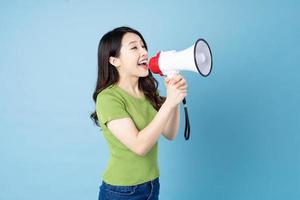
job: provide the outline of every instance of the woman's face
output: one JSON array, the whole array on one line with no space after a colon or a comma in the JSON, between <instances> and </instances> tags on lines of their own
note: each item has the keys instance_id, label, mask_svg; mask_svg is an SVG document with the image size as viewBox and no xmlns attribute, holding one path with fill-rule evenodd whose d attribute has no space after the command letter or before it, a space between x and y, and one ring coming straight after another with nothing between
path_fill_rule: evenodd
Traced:
<instances>
[{"instance_id":1,"label":"woman's face","mask_svg":"<svg viewBox=\"0 0 300 200\"><path fill-rule=\"evenodd\" d=\"M143 43L143 42L139 36L133 33L127 33L123 36L121 44L120 55L117 59L117 63L119 72L126 76L145 77L149 74L148 67L148 53Z\"/></svg>"}]
</instances>

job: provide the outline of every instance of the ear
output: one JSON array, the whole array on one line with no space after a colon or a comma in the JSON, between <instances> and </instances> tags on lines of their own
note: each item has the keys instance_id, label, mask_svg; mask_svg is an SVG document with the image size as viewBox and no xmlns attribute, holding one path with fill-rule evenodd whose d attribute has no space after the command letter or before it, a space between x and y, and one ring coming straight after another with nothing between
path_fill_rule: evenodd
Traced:
<instances>
[{"instance_id":1,"label":"ear","mask_svg":"<svg viewBox=\"0 0 300 200\"><path fill-rule=\"evenodd\" d=\"M110 56L109 59L110 64L111 64L117 68L120 67L120 60L118 58Z\"/></svg>"}]
</instances>

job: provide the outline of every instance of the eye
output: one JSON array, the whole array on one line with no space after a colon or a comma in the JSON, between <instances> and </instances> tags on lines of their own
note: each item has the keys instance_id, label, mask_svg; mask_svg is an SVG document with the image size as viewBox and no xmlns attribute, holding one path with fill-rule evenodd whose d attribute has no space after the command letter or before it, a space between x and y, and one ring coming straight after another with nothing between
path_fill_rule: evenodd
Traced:
<instances>
[{"instance_id":1,"label":"eye","mask_svg":"<svg viewBox=\"0 0 300 200\"><path fill-rule=\"evenodd\" d=\"M135 47L132 47L131 50L137 49L136 45Z\"/></svg>"},{"instance_id":2,"label":"eye","mask_svg":"<svg viewBox=\"0 0 300 200\"><path fill-rule=\"evenodd\" d=\"M142 48L146 49L147 48L143 45L142 44Z\"/></svg>"}]
</instances>

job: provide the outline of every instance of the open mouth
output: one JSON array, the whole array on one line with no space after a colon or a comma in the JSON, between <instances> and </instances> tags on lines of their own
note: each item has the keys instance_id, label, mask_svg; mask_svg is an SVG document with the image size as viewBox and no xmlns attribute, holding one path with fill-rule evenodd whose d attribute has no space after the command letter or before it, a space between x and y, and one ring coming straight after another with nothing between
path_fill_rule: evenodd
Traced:
<instances>
[{"instance_id":1,"label":"open mouth","mask_svg":"<svg viewBox=\"0 0 300 200\"><path fill-rule=\"evenodd\" d=\"M139 62L138 65L139 66L145 68L143 69L148 69L148 61L147 60L143 60Z\"/></svg>"}]
</instances>

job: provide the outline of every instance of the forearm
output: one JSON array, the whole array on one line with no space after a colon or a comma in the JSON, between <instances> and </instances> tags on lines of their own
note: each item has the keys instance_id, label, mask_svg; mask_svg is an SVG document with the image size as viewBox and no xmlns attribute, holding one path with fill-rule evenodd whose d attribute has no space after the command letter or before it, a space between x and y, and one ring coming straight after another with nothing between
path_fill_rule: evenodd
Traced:
<instances>
[{"instance_id":1,"label":"forearm","mask_svg":"<svg viewBox=\"0 0 300 200\"><path fill-rule=\"evenodd\" d=\"M140 131L137 137L137 143L139 146L139 150L140 148L141 155L145 155L154 145L157 141L164 129L165 125L168 121L169 117L172 112L173 108L164 103L159 110L153 119L144 129Z\"/></svg>"},{"instance_id":2,"label":"forearm","mask_svg":"<svg viewBox=\"0 0 300 200\"><path fill-rule=\"evenodd\" d=\"M180 119L180 104L178 104L178 106L173 109L172 108L172 113L169 118L167 124L165 125L163 133L165 137L171 140L175 139L176 136L178 132Z\"/></svg>"}]
</instances>

